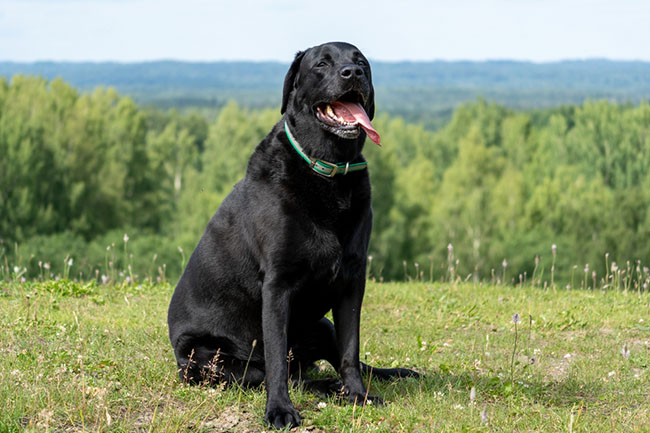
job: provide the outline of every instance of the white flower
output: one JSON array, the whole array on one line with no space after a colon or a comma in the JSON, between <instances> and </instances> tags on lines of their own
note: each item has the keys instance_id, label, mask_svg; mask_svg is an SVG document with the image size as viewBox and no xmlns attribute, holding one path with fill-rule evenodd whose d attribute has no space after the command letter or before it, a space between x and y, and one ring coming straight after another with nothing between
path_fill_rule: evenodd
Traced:
<instances>
[{"instance_id":1,"label":"white flower","mask_svg":"<svg viewBox=\"0 0 650 433\"><path fill-rule=\"evenodd\" d=\"M470 402L473 403L475 402L476 398L476 388L473 386L470 391Z\"/></svg>"},{"instance_id":2,"label":"white flower","mask_svg":"<svg viewBox=\"0 0 650 433\"><path fill-rule=\"evenodd\" d=\"M616 375L616 372L615 371L611 371L608 373L608 377L611 377Z\"/></svg>"},{"instance_id":3,"label":"white flower","mask_svg":"<svg viewBox=\"0 0 650 433\"><path fill-rule=\"evenodd\" d=\"M481 412L481 422L485 424L486 423L488 422L488 413L487 408L484 408Z\"/></svg>"},{"instance_id":4,"label":"white flower","mask_svg":"<svg viewBox=\"0 0 650 433\"><path fill-rule=\"evenodd\" d=\"M319 409L323 409L327 407L327 403L322 401L318 403L317 406Z\"/></svg>"},{"instance_id":5,"label":"white flower","mask_svg":"<svg viewBox=\"0 0 650 433\"><path fill-rule=\"evenodd\" d=\"M450 242L447 247L447 248L450 254L451 253L453 252L453 246Z\"/></svg>"},{"instance_id":6,"label":"white flower","mask_svg":"<svg viewBox=\"0 0 650 433\"><path fill-rule=\"evenodd\" d=\"M624 344L622 350L621 348L621 352L622 356L626 359L629 358L630 354L630 351L627 345L628 344Z\"/></svg>"},{"instance_id":7,"label":"white flower","mask_svg":"<svg viewBox=\"0 0 650 433\"><path fill-rule=\"evenodd\" d=\"M128 235L125 232L123 239L125 243L127 243L129 239Z\"/></svg>"},{"instance_id":8,"label":"white flower","mask_svg":"<svg viewBox=\"0 0 650 433\"><path fill-rule=\"evenodd\" d=\"M556 244L552 244L552 252L553 256L555 256L557 251L557 246Z\"/></svg>"},{"instance_id":9,"label":"white flower","mask_svg":"<svg viewBox=\"0 0 650 433\"><path fill-rule=\"evenodd\" d=\"M50 268L50 264L51 263L47 262L43 264L43 268L47 270L51 269Z\"/></svg>"},{"instance_id":10,"label":"white flower","mask_svg":"<svg viewBox=\"0 0 650 433\"><path fill-rule=\"evenodd\" d=\"M509 265L508 264L505 258L502 263L502 267L505 268Z\"/></svg>"},{"instance_id":11,"label":"white flower","mask_svg":"<svg viewBox=\"0 0 650 433\"><path fill-rule=\"evenodd\" d=\"M101 278L102 284L107 284L107 283L109 279L106 275L102 275Z\"/></svg>"},{"instance_id":12,"label":"white flower","mask_svg":"<svg viewBox=\"0 0 650 433\"><path fill-rule=\"evenodd\" d=\"M16 266L15 265L13 269L15 274L19 273L20 271L20 267Z\"/></svg>"},{"instance_id":13,"label":"white flower","mask_svg":"<svg viewBox=\"0 0 650 433\"><path fill-rule=\"evenodd\" d=\"M67 263L69 268L70 267L73 265L73 258L70 258Z\"/></svg>"}]
</instances>

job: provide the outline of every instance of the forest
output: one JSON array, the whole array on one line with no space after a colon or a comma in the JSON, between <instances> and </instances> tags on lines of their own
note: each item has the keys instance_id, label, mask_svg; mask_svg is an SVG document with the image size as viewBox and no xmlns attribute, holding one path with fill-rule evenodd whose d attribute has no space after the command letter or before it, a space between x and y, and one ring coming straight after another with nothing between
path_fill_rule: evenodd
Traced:
<instances>
[{"instance_id":1,"label":"forest","mask_svg":"<svg viewBox=\"0 0 650 433\"><path fill-rule=\"evenodd\" d=\"M555 107L521 110L479 98L454 108L449 120L435 129L381 109L373 123L382 136L383 147L365 146L373 188L374 229L371 243L369 277L379 280L434 280L445 279L518 281L551 277L567 286L606 281L614 271L647 276L650 253L650 106L647 102L619 103L600 99ZM18 75L0 80L0 255L7 278L39 278L53 273L84 279L141 281L148 278L173 281L178 277L209 219L232 186L243 176L250 153L280 117L279 108L252 108L231 101L209 114L195 109L171 110L144 106L108 87L81 92L62 79Z\"/></svg>"}]
</instances>

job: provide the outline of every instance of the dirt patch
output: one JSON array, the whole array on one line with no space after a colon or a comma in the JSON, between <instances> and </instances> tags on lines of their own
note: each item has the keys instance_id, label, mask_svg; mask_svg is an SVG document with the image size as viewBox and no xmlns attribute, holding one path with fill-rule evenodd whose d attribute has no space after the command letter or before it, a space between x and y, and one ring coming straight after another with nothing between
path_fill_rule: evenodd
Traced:
<instances>
[{"instance_id":1,"label":"dirt patch","mask_svg":"<svg viewBox=\"0 0 650 433\"><path fill-rule=\"evenodd\" d=\"M560 358L552 357L554 358L545 358L542 363L546 370L546 376L552 380L558 382L566 378L567 377L571 362L575 359L575 354L571 354L569 353Z\"/></svg>"},{"instance_id":2,"label":"dirt patch","mask_svg":"<svg viewBox=\"0 0 650 433\"><path fill-rule=\"evenodd\" d=\"M229 407L224 410L217 416L208 418L199 426L199 430L204 432L219 433L250 433L271 432L276 430L267 428L260 423L259 415L244 411L240 411L233 407ZM314 426L300 426L290 430L290 432L301 433L326 433L326 432Z\"/></svg>"}]
</instances>

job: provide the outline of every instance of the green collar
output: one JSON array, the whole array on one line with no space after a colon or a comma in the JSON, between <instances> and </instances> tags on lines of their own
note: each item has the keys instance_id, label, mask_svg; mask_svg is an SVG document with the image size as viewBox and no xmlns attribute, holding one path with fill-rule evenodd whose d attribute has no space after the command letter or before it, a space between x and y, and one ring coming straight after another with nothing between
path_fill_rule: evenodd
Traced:
<instances>
[{"instance_id":1,"label":"green collar","mask_svg":"<svg viewBox=\"0 0 650 433\"><path fill-rule=\"evenodd\" d=\"M362 170L367 168L367 162L356 163L352 164L349 162L342 164L333 163L318 159L313 159L307 155L292 134L286 121L284 123L284 128L289 141L298 154L306 161L315 172L326 177L332 178L337 174L346 174L349 172Z\"/></svg>"}]
</instances>

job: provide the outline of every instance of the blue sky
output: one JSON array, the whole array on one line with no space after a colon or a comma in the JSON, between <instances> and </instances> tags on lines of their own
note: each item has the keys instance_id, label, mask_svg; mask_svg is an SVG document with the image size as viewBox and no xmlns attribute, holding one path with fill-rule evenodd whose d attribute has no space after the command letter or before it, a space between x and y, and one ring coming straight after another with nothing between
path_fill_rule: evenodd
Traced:
<instances>
[{"instance_id":1,"label":"blue sky","mask_svg":"<svg viewBox=\"0 0 650 433\"><path fill-rule=\"evenodd\" d=\"M503 0L485 1L463 0L377 0L373 1L241 0L0 0L0 60L21 61L48 60L134 61L164 59L209 61L214 60L275 60L289 62L297 50L331 40L341 40L353 43L373 60L467 60L508 59L542 61L569 59L602 58L650 61L650 0L603 1L599 0Z\"/></svg>"}]
</instances>

